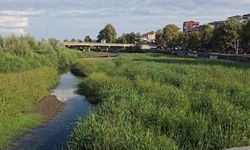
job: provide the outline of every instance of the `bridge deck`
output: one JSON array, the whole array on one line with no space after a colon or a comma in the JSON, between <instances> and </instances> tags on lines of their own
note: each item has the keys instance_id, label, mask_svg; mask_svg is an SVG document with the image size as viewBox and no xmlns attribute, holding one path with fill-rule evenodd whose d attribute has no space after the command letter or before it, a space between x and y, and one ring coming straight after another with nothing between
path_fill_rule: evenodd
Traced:
<instances>
[{"instance_id":1,"label":"bridge deck","mask_svg":"<svg viewBox=\"0 0 250 150\"><path fill-rule=\"evenodd\" d=\"M65 44L64 42L65 46L70 46L68 47L73 46L77 46L92 47L132 47L135 45L133 44L128 44L112 43L94 43L78 42L65 42Z\"/></svg>"}]
</instances>

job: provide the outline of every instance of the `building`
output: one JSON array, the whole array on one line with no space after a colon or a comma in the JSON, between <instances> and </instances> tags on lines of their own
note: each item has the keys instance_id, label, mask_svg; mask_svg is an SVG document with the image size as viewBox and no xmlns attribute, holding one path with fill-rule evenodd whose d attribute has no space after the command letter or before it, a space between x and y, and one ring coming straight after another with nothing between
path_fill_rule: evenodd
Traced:
<instances>
[{"instance_id":1,"label":"building","mask_svg":"<svg viewBox=\"0 0 250 150\"><path fill-rule=\"evenodd\" d=\"M191 21L187 21L183 23L183 32L189 32L198 31L199 26L199 22Z\"/></svg>"},{"instance_id":2,"label":"building","mask_svg":"<svg viewBox=\"0 0 250 150\"><path fill-rule=\"evenodd\" d=\"M243 14L243 19L247 21L250 21L250 14L245 14L244 16Z\"/></svg>"},{"instance_id":3,"label":"building","mask_svg":"<svg viewBox=\"0 0 250 150\"><path fill-rule=\"evenodd\" d=\"M244 18L240 15L238 15L234 16L228 17L228 19L232 19L241 20Z\"/></svg>"},{"instance_id":4,"label":"building","mask_svg":"<svg viewBox=\"0 0 250 150\"><path fill-rule=\"evenodd\" d=\"M103 39L102 38L101 43L105 44L106 42L107 44L106 40L107 39Z\"/></svg>"},{"instance_id":5,"label":"building","mask_svg":"<svg viewBox=\"0 0 250 150\"><path fill-rule=\"evenodd\" d=\"M198 31L202 25L199 25L199 22L191 21L187 21L183 23L183 32L191 32ZM235 19L239 21L241 23L247 23L245 22L250 21L250 14L246 14L244 15L237 15L226 18L229 19ZM224 23L226 22L224 21L213 21L215 22L211 22L207 24L214 28L218 28L220 26Z\"/></svg>"},{"instance_id":6,"label":"building","mask_svg":"<svg viewBox=\"0 0 250 150\"><path fill-rule=\"evenodd\" d=\"M243 22L247 21L244 19L243 20L243 16L239 15L235 15L237 16L228 17L228 19L235 19L242 23Z\"/></svg>"},{"instance_id":7,"label":"building","mask_svg":"<svg viewBox=\"0 0 250 150\"><path fill-rule=\"evenodd\" d=\"M152 31L151 32L147 32L149 33L144 34L140 37L140 41L154 42L156 38L156 32Z\"/></svg>"},{"instance_id":8,"label":"building","mask_svg":"<svg viewBox=\"0 0 250 150\"><path fill-rule=\"evenodd\" d=\"M213 28L217 28L225 22L223 21L215 21L207 24L211 25Z\"/></svg>"}]
</instances>

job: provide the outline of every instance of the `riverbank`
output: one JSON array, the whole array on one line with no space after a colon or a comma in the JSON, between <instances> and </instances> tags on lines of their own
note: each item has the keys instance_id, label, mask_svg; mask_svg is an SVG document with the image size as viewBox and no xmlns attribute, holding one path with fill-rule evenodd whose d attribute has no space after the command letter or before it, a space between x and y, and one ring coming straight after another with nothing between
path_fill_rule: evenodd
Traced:
<instances>
[{"instance_id":1,"label":"riverbank","mask_svg":"<svg viewBox=\"0 0 250 150\"><path fill-rule=\"evenodd\" d=\"M58 76L57 70L61 68L67 68L72 63L81 57L95 57L101 55L97 53L87 53L71 50L63 50L59 51L50 49L55 52L42 54L34 52L31 52L32 56L21 56L6 52L0 52L1 59L0 60L0 136L0 150L6 147L18 137L28 132L34 128L40 126L44 123L55 117L63 108L62 104L54 98L48 97L53 99L53 102L48 102L48 99L43 99L44 96L48 95L50 90L56 86L58 80ZM44 108L50 109L51 111L44 112ZM42 66L52 66L50 67L40 67ZM104 52L103 55L107 55Z\"/></svg>"},{"instance_id":2,"label":"riverbank","mask_svg":"<svg viewBox=\"0 0 250 150\"><path fill-rule=\"evenodd\" d=\"M44 122L45 123L56 116L58 113L62 111L65 106L65 104L59 100L58 100L56 96L52 95L48 95L43 98L36 104L35 113L42 117Z\"/></svg>"},{"instance_id":3,"label":"riverbank","mask_svg":"<svg viewBox=\"0 0 250 150\"><path fill-rule=\"evenodd\" d=\"M17 137L29 131L33 128L38 126L42 123L42 119L39 115L35 113L35 106L44 96L48 95L50 89L56 85L58 81L58 75L56 70L52 68L47 67L43 67L28 71L17 73L0 74L0 116L0 149L2 149L8 145Z\"/></svg>"},{"instance_id":4,"label":"riverbank","mask_svg":"<svg viewBox=\"0 0 250 150\"><path fill-rule=\"evenodd\" d=\"M51 95L45 97L37 104L38 112L44 116L51 118L48 122L44 123L40 127L33 129L29 133L24 135L20 137L14 142L12 147L8 148L8 150L23 149L27 150L31 150L36 149L36 150L59 149L66 149L68 140L71 133L76 120L80 117L83 117L88 114L91 109L91 105L85 101L85 97L77 95L74 91L77 89L78 80L75 76L68 72L60 75L60 79L56 87L51 91ZM61 111L62 106L65 106ZM59 113L55 113L59 111L61 110Z\"/></svg>"},{"instance_id":5,"label":"riverbank","mask_svg":"<svg viewBox=\"0 0 250 150\"><path fill-rule=\"evenodd\" d=\"M49 94L50 90L54 88L57 84L59 75L57 71L63 68L68 68L74 62L81 57L96 56L100 54L94 53L84 53L80 51L66 49L57 39L51 39L39 41L35 40L31 35L18 36L12 35L12 36L1 38L1 43L7 43L0 46L0 122L0 149L7 147L10 143L18 137L30 131L35 127L41 126L43 122L52 118L62 109L62 105L55 98L49 97L43 99L43 97ZM43 111L44 108L53 109L53 111ZM53 100L53 102L48 102L48 99Z\"/></svg>"},{"instance_id":6,"label":"riverbank","mask_svg":"<svg viewBox=\"0 0 250 150\"><path fill-rule=\"evenodd\" d=\"M218 60L224 60L238 62L250 63L250 54L225 54L221 53L205 52L201 52L186 50L164 50L150 49L147 49L143 50L137 50L132 53L138 52L136 53L148 53L163 54L174 55L182 57L186 56L187 57L195 57L206 58Z\"/></svg>"}]
</instances>

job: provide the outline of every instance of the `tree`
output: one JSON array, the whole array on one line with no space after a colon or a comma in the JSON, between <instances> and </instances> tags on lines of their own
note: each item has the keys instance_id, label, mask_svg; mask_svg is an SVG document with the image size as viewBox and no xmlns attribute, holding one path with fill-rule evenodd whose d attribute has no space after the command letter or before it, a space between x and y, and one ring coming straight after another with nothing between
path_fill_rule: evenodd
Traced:
<instances>
[{"instance_id":1,"label":"tree","mask_svg":"<svg viewBox=\"0 0 250 150\"><path fill-rule=\"evenodd\" d=\"M74 37L73 39L72 37L71 42L77 42L77 41Z\"/></svg>"},{"instance_id":2,"label":"tree","mask_svg":"<svg viewBox=\"0 0 250 150\"><path fill-rule=\"evenodd\" d=\"M56 51L60 51L62 46L61 44L62 44L58 39L54 38L49 38L48 41L49 45L53 47L52 48Z\"/></svg>"},{"instance_id":3,"label":"tree","mask_svg":"<svg viewBox=\"0 0 250 150\"><path fill-rule=\"evenodd\" d=\"M219 27L214 30L214 33L212 39L212 44L214 45L213 49L219 52L225 53L229 53L230 50L235 50L236 53L238 46L239 48L240 37L240 33L242 28L242 24L238 21L235 19L229 19L223 24Z\"/></svg>"},{"instance_id":4,"label":"tree","mask_svg":"<svg viewBox=\"0 0 250 150\"><path fill-rule=\"evenodd\" d=\"M121 37L117 38L116 42L118 43L122 43L133 44L137 42L140 36L138 33L136 34L133 32L129 33L127 33L122 35Z\"/></svg>"},{"instance_id":5,"label":"tree","mask_svg":"<svg viewBox=\"0 0 250 150\"><path fill-rule=\"evenodd\" d=\"M215 29L213 33L213 35L211 39L212 50L215 52L218 52L225 53L225 48L226 50L223 39L224 32L221 26L223 25L219 26L221 27L215 28Z\"/></svg>"},{"instance_id":6,"label":"tree","mask_svg":"<svg viewBox=\"0 0 250 150\"><path fill-rule=\"evenodd\" d=\"M247 50L249 53L250 51L250 21L247 21L249 22L245 25L244 26L242 30L241 36L242 40L242 44L243 48Z\"/></svg>"},{"instance_id":7,"label":"tree","mask_svg":"<svg viewBox=\"0 0 250 150\"><path fill-rule=\"evenodd\" d=\"M85 36L84 41L85 42L90 42L91 44L92 40L90 37L90 36Z\"/></svg>"},{"instance_id":8,"label":"tree","mask_svg":"<svg viewBox=\"0 0 250 150\"><path fill-rule=\"evenodd\" d=\"M201 48L201 33L197 31L195 32L185 32L181 34L179 41L180 44L179 44L182 48L183 49L188 50L192 50L199 51Z\"/></svg>"},{"instance_id":9,"label":"tree","mask_svg":"<svg viewBox=\"0 0 250 150\"><path fill-rule=\"evenodd\" d=\"M99 33L99 34L97 38L98 38L98 42L100 42L102 40L106 40L107 43L110 43L115 42L117 33L116 32L115 27L114 29L113 25L109 24L107 24L104 29L102 29Z\"/></svg>"},{"instance_id":10,"label":"tree","mask_svg":"<svg viewBox=\"0 0 250 150\"><path fill-rule=\"evenodd\" d=\"M115 40L117 41L115 42L120 43L127 43L126 35L124 34Z\"/></svg>"},{"instance_id":11,"label":"tree","mask_svg":"<svg viewBox=\"0 0 250 150\"><path fill-rule=\"evenodd\" d=\"M5 45L5 41L3 37L1 35L0 38L0 51L2 51Z\"/></svg>"},{"instance_id":12,"label":"tree","mask_svg":"<svg viewBox=\"0 0 250 150\"><path fill-rule=\"evenodd\" d=\"M156 33L156 37L155 42L159 49L160 48L161 49L165 47L165 42L163 38L163 31L162 30L158 30Z\"/></svg>"},{"instance_id":13,"label":"tree","mask_svg":"<svg viewBox=\"0 0 250 150\"><path fill-rule=\"evenodd\" d=\"M209 25L204 25L199 28L200 36L200 40L201 44L200 42L201 49L210 51L212 48L211 41L213 34L214 30L213 27L212 27Z\"/></svg>"},{"instance_id":14,"label":"tree","mask_svg":"<svg viewBox=\"0 0 250 150\"><path fill-rule=\"evenodd\" d=\"M179 29L176 25L172 24L169 25L167 25L164 29L163 27L163 32L162 34L164 42L164 47L168 49L174 49L176 45L178 42L180 35Z\"/></svg>"},{"instance_id":15,"label":"tree","mask_svg":"<svg viewBox=\"0 0 250 150\"><path fill-rule=\"evenodd\" d=\"M134 44L136 42L137 38L135 33L133 32L130 33L126 35L126 40L128 44Z\"/></svg>"},{"instance_id":16,"label":"tree","mask_svg":"<svg viewBox=\"0 0 250 150\"><path fill-rule=\"evenodd\" d=\"M77 42L82 43L80 42L84 42L80 39L77 39Z\"/></svg>"},{"instance_id":17,"label":"tree","mask_svg":"<svg viewBox=\"0 0 250 150\"><path fill-rule=\"evenodd\" d=\"M134 41L139 42L140 42L140 39L141 35L138 31L138 34L137 32L135 36L136 40Z\"/></svg>"},{"instance_id":18,"label":"tree","mask_svg":"<svg viewBox=\"0 0 250 150\"><path fill-rule=\"evenodd\" d=\"M200 49L201 45L201 37L200 32L190 32L192 33L187 33L189 34L188 37L188 47L190 50L194 50L198 51Z\"/></svg>"}]
</instances>

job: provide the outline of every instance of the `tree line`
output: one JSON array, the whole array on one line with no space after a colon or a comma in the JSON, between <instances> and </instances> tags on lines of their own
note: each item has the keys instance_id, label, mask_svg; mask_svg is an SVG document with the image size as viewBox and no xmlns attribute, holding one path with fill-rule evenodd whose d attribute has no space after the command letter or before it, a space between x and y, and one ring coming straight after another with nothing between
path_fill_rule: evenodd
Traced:
<instances>
[{"instance_id":1,"label":"tree line","mask_svg":"<svg viewBox=\"0 0 250 150\"><path fill-rule=\"evenodd\" d=\"M177 25L171 24L167 25L162 29L158 30L156 36L155 43L159 49L166 50L173 50L175 49L199 51L211 52L228 53L250 53L250 22L242 23L235 19L229 19L222 24L216 27L214 27L208 24L207 25L203 25L199 27L198 31L190 32L181 32ZM112 24L107 24L99 33L97 37L97 42L104 40L108 43L123 43L132 44L140 42L140 33L134 33L134 32L122 34L121 36L117 38L117 33L115 28ZM91 36L86 36L83 41L86 42L90 42L94 41L89 37ZM75 42L78 40L72 39L71 42Z\"/></svg>"},{"instance_id":2,"label":"tree line","mask_svg":"<svg viewBox=\"0 0 250 150\"><path fill-rule=\"evenodd\" d=\"M198 31L190 32L180 32L178 27L172 24L165 26L162 30L157 31L155 43L161 49L167 50L180 49L188 50L203 51L209 52L232 53L237 53L250 52L250 22L242 23L235 19L229 19L222 24L217 27L214 27L210 25L204 25L199 28Z\"/></svg>"},{"instance_id":3,"label":"tree line","mask_svg":"<svg viewBox=\"0 0 250 150\"><path fill-rule=\"evenodd\" d=\"M129 33L125 33L123 34L119 37L117 37L117 33L115 27L111 24L107 24L99 33L97 37L97 41L95 42L101 42L103 40L108 43L120 43L129 44L133 44L137 42L139 42L140 34L141 33L135 33L133 32ZM83 40L77 39L74 38L69 41L73 42L93 42L93 40L88 34ZM63 41L67 42L70 40L65 40Z\"/></svg>"}]
</instances>

